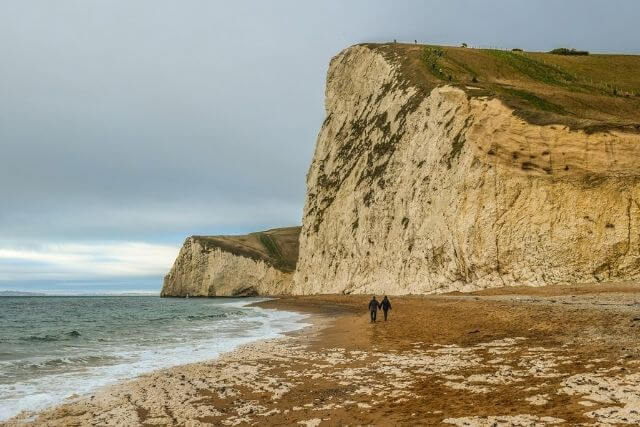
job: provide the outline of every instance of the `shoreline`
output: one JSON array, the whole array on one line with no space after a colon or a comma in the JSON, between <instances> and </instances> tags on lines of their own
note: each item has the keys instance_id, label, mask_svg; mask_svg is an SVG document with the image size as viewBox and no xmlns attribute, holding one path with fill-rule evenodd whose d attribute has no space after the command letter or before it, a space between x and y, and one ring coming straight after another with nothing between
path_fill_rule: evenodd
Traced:
<instances>
[{"instance_id":1,"label":"shoreline","mask_svg":"<svg viewBox=\"0 0 640 427\"><path fill-rule=\"evenodd\" d=\"M256 303L260 307L307 313L312 325L282 337L247 344L212 360L156 371L39 413L34 425L235 425L271 424L298 425L478 425L524 425L640 423L640 349L637 344L640 322L640 286L567 287L527 290L493 290L484 294L391 297L393 308L388 322L369 323L365 307L369 296L328 295L308 297L285 297ZM5 425L22 425L15 418Z\"/></svg>"},{"instance_id":2,"label":"shoreline","mask_svg":"<svg viewBox=\"0 0 640 427\"><path fill-rule=\"evenodd\" d=\"M309 339L327 326L330 320L321 314L289 309L268 307L269 303L278 299L271 297L262 301L250 302L245 306L253 306L265 309L304 315L305 317L295 322L305 325L298 329L280 332L281 337L258 339L222 353L211 359L162 368L147 372L128 379L119 380L113 384L99 387L90 393L70 396L61 403L36 411L24 411L6 420L0 420L0 427L31 425L64 426L71 424L88 425L98 423L108 425L143 425L147 423L150 412L141 407L134 407L135 411L113 417L107 414L114 408L109 407L106 411L87 411L87 406L103 403L109 406L114 396L130 396L130 390L137 387L146 388L157 388L153 383L155 378L186 378L184 371L190 372L199 371L215 365L228 363L243 359L245 354L258 352L269 346L294 339ZM164 424L176 423L176 419L154 420Z\"/></svg>"},{"instance_id":3,"label":"shoreline","mask_svg":"<svg viewBox=\"0 0 640 427\"><path fill-rule=\"evenodd\" d=\"M248 309L248 319L254 318L259 324L242 331L237 337L224 338L220 345L215 338L218 333L217 322L208 324L213 332L210 338L187 340L188 345L181 345L170 347L146 347L137 351L162 354L169 352L170 356L164 356L161 361L147 358L126 360L110 365L88 366L81 376L75 373L72 379L77 383L79 378L83 378L78 388L74 383L60 388L61 393L51 394L47 388L39 388L37 393L11 396L3 402L5 410L0 418L0 427L15 420L27 420L40 413L46 412L66 404L90 397L110 388L125 386L129 382L150 374L214 360L243 346L277 337L303 329L309 325L306 314L287 310L264 309L256 305L269 300L265 298L234 298L231 305L224 304L220 307L236 307ZM69 379L66 372L60 372L43 378L66 383ZM46 396L46 401L33 401L30 396ZM108 357L117 358L120 353L108 353ZM105 369L113 371L117 375L105 375ZM23 382L8 385L14 387L23 387ZM33 381L42 381L41 377L34 377Z\"/></svg>"}]
</instances>

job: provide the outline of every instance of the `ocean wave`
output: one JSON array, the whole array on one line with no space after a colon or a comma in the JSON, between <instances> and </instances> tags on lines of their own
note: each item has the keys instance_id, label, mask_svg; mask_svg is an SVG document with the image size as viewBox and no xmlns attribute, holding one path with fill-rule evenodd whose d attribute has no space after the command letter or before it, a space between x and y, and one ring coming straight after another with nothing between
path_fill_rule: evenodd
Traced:
<instances>
[{"instance_id":1,"label":"ocean wave","mask_svg":"<svg viewBox=\"0 0 640 427\"><path fill-rule=\"evenodd\" d=\"M23 341L35 341L48 342L59 341L60 339L59 337L52 335L46 334L48 335L40 336L33 335L23 338L20 339Z\"/></svg>"},{"instance_id":2,"label":"ocean wave","mask_svg":"<svg viewBox=\"0 0 640 427\"><path fill-rule=\"evenodd\" d=\"M215 319L225 318L229 317L227 314L223 313L218 313L220 314L199 315L190 315L186 316L186 319L192 321L196 320Z\"/></svg>"},{"instance_id":3,"label":"ocean wave","mask_svg":"<svg viewBox=\"0 0 640 427\"><path fill-rule=\"evenodd\" d=\"M73 331L66 332L59 334L54 335L50 334L46 334L42 336L38 335L31 335L27 337L20 338L21 341L46 342L63 341L73 339L82 336L80 332L76 330L71 330Z\"/></svg>"},{"instance_id":4,"label":"ocean wave","mask_svg":"<svg viewBox=\"0 0 640 427\"><path fill-rule=\"evenodd\" d=\"M15 359L17 357L16 353L12 352L4 352L0 351L0 365L1 367L2 362Z\"/></svg>"},{"instance_id":5,"label":"ocean wave","mask_svg":"<svg viewBox=\"0 0 640 427\"><path fill-rule=\"evenodd\" d=\"M168 316L161 316L163 317L158 317L147 319L148 322L163 322L176 319L174 318L176 317Z\"/></svg>"},{"instance_id":6,"label":"ocean wave","mask_svg":"<svg viewBox=\"0 0 640 427\"><path fill-rule=\"evenodd\" d=\"M198 314L190 315L186 316L186 319L192 321L196 320L219 319L243 317L247 316L247 312L240 310L235 310L233 311L228 311L219 313L209 314Z\"/></svg>"},{"instance_id":7,"label":"ocean wave","mask_svg":"<svg viewBox=\"0 0 640 427\"><path fill-rule=\"evenodd\" d=\"M161 322L174 321L177 319L183 318L190 321L198 320L217 319L240 317L247 316L247 312L242 310L228 310L220 312L214 313L191 314L183 317L179 315L169 316L163 316L146 319L147 322Z\"/></svg>"},{"instance_id":8,"label":"ocean wave","mask_svg":"<svg viewBox=\"0 0 640 427\"><path fill-rule=\"evenodd\" d=\"M87 367L98 366L115 363L123 359L121 357L110 355L80 355L82 356L60 357L56 357L39 360L30 360L14 361L9 365L18 372L32 371L54 371L62 369L65 372L73 368L83 369Z\"/></svg>"}]
</instances>

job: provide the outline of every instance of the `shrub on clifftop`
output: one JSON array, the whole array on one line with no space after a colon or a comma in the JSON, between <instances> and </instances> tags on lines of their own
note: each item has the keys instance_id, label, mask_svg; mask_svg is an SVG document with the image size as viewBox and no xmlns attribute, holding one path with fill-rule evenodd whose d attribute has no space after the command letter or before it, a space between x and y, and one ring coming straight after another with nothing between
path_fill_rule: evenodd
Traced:
<instances>
[{"instance_id":1,"label":"shrub on clifftop","mask_svg":"<svg viewBox=\"0 0 640 427\"><path fill-rule=\"evenodd\" d=\"M590 54L588 51L577 50L574 48L568 49L570 48L558 48L551 50L549 53L557 55L581 56L585 56Z\"/></svg>"}]
</instances>

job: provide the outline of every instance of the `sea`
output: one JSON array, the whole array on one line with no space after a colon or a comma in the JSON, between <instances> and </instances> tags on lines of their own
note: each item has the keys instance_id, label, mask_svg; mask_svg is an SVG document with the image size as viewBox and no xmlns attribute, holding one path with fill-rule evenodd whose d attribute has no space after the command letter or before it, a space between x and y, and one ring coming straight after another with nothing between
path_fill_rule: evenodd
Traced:
<instances>
[{"instance_id":1,"label":"sea","mask_svg":"<svg viewBox=\"0 0 640 427\"><path fill-rule=\"evenodd\" d=\"M133 377L146 372L177 365L212 359L241 345L258 340L277 337L284 333L305 327L305 314L265 309L248 305L261 299L254 298L199 298L179 299L150 296L25 296L21 297L0 297L0 422L25 410L38 410L59 403L72 396L86 394L100 387Z\"/></svg>"}]
</instances>

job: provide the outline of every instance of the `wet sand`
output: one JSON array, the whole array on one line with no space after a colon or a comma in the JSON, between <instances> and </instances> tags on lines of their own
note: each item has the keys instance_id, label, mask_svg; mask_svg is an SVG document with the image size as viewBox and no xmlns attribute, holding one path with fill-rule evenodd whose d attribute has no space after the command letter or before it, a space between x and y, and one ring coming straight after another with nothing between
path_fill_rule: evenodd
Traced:
<instances>
[{"instance_id":1,"label":"wet sand","mask_svg":"<svg viewBox=\"0 0 640 427\"><path fill-rule=\"evenodd\" d=\"M476 425L480 426L640 424L640 285L623 284L619 285L498 289L469 294L393 297L389 322L370 323L366 309L369 296L324 296L283 298L260 303L264 307L311 313L312 326L286 337L247 345L216 360L157 371L36 414L24 414L6 424L18 426L27 422L37 425L307 425Z\"/></svg>"}]
</instances>

